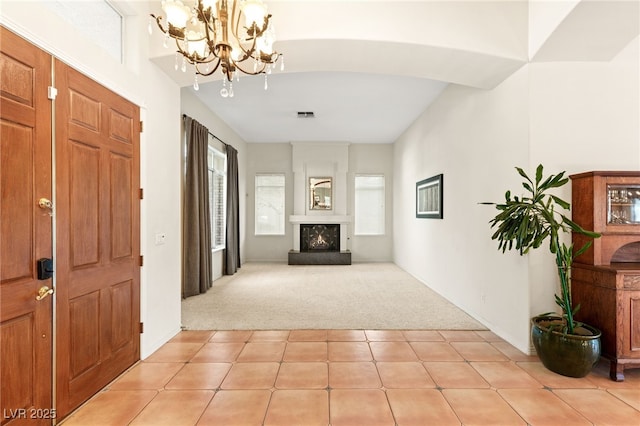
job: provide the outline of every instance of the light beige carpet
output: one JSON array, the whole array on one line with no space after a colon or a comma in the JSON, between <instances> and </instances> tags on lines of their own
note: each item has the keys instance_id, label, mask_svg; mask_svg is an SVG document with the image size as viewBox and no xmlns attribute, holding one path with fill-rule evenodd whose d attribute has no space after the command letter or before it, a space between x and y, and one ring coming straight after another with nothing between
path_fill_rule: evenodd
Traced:
<instances>
[{"instance_id":1,"label":"light beige carpet","mask_svg":"<svg viewBox=\"0 0 640 426\"><path fill-rule=\"evenodd\" d=\"M478 330L487 328L392 263L362 263L344 266L311 265L306 266L271 263L245 263L236 274L218 279L207 293L182 300L182 320L184 328L190 330L230 330L303 329L461 329Z\"/></svg>"}]
</instances>

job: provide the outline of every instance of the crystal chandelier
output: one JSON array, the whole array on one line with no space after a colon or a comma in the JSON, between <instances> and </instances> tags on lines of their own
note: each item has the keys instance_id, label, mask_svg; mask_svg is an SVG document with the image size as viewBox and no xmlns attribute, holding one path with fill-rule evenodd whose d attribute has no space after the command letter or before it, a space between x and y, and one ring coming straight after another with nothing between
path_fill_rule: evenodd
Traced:
<instances>
[{"instance_id":1,"label":"crystal chandelier","mask_svg":"<svg viewBox=\"0 0 640 426\"><path fill-rule=\"evenodd\" d=\"M265 74L265 91L268 87L267 78L279 59L282 70L284 67L284 59L273 48L275 36L270 14L266 14L266 7L261 0L197 0L189 7L179 0L164 0L161 5L166 17L167 29L161 22L164 17L151 14L148 31L151 35L153 19L165 36L164 44L166 48L171 37L177 46L175 68L186 72L187 64L194 66L195 70L194 90L199 90L197 75L210 76L220 68L224 76L222 88L220 92L223 97L233 97L233 80L238 81L240 72L250 75Z\"/></svg>"}]
</instances>

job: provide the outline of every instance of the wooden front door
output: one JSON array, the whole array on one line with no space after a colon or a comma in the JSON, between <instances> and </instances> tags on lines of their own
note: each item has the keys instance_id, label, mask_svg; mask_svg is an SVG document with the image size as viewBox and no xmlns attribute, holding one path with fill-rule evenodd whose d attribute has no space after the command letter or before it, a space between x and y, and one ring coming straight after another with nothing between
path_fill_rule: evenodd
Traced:
<instances>
[{"instance_id":1,"label":"wooden front door","mask_svg":"<svg viewBox=\"0 0 640 426\"><path fill-rule=\"evenodd\" d=\"M57 305L57 411L62 418L140 359L140 264L139 213L140 209L139 158L140 121L138 107L59 61L55 61L55 82L58 92L55 103L56 119L56 161Z\"/></svg>"},{"instance_id":2,"label":"wooden front door","mask_svg":"<svg viewBox=\"0 0 640 426\"><path fill-rule=\"evenodd\" d=\"M2 425L33 424L50 424L55 414L52 408L52 298L50 293L43 290L43 297L36 301L39 289L45 286L53 288L52 279L37 280L37 259L52 257L52 219L46 206L39 208L39 198L52 199L51 150L51 103L46 95L51 77L51 57L0 26L0 193L0 416Z\"/></svg>"}]
</instances>

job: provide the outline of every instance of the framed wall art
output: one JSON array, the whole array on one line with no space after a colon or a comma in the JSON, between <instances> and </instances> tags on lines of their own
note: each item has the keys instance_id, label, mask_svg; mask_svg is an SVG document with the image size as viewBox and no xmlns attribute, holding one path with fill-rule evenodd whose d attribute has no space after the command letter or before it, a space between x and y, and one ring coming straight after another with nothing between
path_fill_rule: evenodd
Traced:
<instances>
[{"instance_id":1,"label":"framed wall art","mask_svg":"<svg viewBox=\"0 0 640 426\"><path fill-rule=\"evenodd\" d=\"M416 183L416 218L430 218L443 219L443 174L440 174L420 181Z\"/></svg>"}]
</instances>

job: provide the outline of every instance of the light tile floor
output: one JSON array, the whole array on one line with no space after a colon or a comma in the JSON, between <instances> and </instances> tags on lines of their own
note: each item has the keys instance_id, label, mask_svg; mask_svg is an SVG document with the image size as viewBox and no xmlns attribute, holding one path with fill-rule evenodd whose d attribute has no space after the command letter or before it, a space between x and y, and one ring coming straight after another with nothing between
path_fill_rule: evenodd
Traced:
<instances>
[{"instance_id":1,"label":"light tile floor","mask_svg":"<svg viewBox=\"0 0 640 426\"><path fill-rule=\"evenodd\" d=\"M83 425L300 425L368 425L595 425L640 426L640 369L627 370L625 382L614 382L608 379L608 363L604 360L584 379L567 378L546 370L536 357L527 356L488 331L291 330L286 331L183 331L145 360L133 367L64 421L64 426Z\"/></svg>"}]
</instances>

